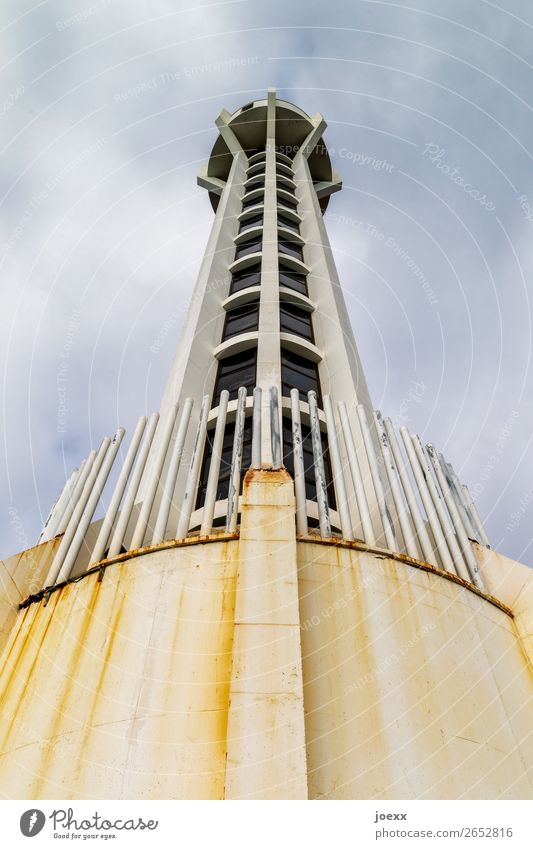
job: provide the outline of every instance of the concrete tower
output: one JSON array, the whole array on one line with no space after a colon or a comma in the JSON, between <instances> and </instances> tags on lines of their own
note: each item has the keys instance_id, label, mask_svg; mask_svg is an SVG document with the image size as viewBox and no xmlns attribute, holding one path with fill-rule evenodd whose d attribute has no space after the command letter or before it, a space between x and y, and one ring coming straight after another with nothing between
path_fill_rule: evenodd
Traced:
<instances>
[{"instance_id":1,"label":"concrete tower","mask_svg":"<svg viewBox=\"0 0 533 849\"><path fill-rule=\"evenodd\" d=\"M0 620L3 655L0 676L0 794L16 798L531 798L532 597L530 570L492 551L471 496L442 454L402 428L399 435L371 404L322 217L331 194L342 187L322 139L326 124L270 92L267 96L217 120L219 135L198 183L207 189L216 216L160 411L141 418L126 448L122 429L91 452L66 483L35 547L3 561ZM111 493L105 482L121 458Z\"/></svg>"}]
</instances>

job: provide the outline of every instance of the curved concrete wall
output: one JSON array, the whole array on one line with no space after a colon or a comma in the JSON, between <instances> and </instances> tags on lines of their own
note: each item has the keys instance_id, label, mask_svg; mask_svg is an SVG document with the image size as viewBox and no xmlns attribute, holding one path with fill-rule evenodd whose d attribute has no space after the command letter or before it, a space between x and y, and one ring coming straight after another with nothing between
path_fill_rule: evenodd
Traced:
<instances>
[{"instance_id":1,"label":"curved concrete wall","mask_svg":"<svg viewBox=\"0 0 533 849\"><path fill-rule=\"evenodd\" d=\"M292 483L286 471L248 473L244 493L240 538L177 545L110 563L101 582L95 572L20 611L3 655L1 679L0 795L17 798L531 798L531 713L533 682L526 653L527 619L520 590L522 631L507 611L465 586L421 564L348 544L295 540ZM507 561L506 568L520 586L530 577L528 570Z\"/></svg>"}]
</instances>

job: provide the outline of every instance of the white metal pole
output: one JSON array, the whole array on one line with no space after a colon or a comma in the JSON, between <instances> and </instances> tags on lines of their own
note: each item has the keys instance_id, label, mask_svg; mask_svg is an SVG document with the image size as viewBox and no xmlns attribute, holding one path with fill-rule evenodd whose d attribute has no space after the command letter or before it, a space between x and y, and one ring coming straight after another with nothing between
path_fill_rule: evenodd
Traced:
<instances>
[{"instance_id":1,"label":"white metal pole","mask_svg":"<svg viewBox=\"0 0 533 849\"><path fill-rule=\"evenodd\" d=\"M291 388L291 394L292 442L294 466L294 479L296 510L296 519L297 533L301 536L306 536L308 532L305 475L300 409L300 391L296 388Z\"/></svg>"},{"instance_id":2,"label":"white metal pole","mask_svg":"<svg viewBox=\"0 0 533 849\"><path fill-rule=\"evenodd\" d=\"M323 397L326 420L329 450L331 461L334 487L336 496L337 504L343 538L349 540L353 540L354 536L348 504L348 500L342 464L332 403L329 394Z\"/></svg>"},{"instance_id":3,"label":"white metal pole","mask_svg":"<svg viewBox=\"0 0 533 849\"><path fill-rule=\"evenodd\" d=\"M410 519L400 485L399 474L397 469L384 425L382 416L379 411L374 411L374 418L376 427L380 440L382 453L388 477L393 498L406 548L406 553L416 559L420 558L419 552L412 529Z\"/></svg>"},{"instance_id":4,"label":"white metal pole","mask_svg":"<svg viewBox=\"0 0 533 849\"><path fill-rule=\"evenodd\" d=\"M331 526L327 493L327 485L324 466L320 422L319 418L316 392L312 389L308 394L311 433L313 452L314 469L317 497L317 503L320 533L322 537L331 537Z\"/></svg>"},{"instance_id":5,"label":"white metal pole","mask_svg":"<svg viewBox=\"0 0 533 849\"><path fill-rule=\"evenodd\" d=\"M430 527L434 538L437 551L433 553L433 557L427 559L431 562L438 552L444 570L455 573L454 564L432 501L423 471L414 448L412 440L407 428L401 427L400 431L407 455Z\"/></svg>"},{"instance_id":6,"label":"white metal pole","mask_svg":"<svg viewBox=\"0 0 533 849\"><path fill-rule=\"evenodd\" d=\"M200 417L192 451L191 460L184 491L177 528L176 535L176 539L185 539L187 536L197 490L203 455L206 441L208 418L210 406L210 395L205 395L203 399Z\"/></svg>"},{"instance_id":7,"label":"white metal pole","mask_svg":"<svg viewBox=\"0 0 533 849\"><path fill-rule=\"evenodd\" d=\"M90 454L88 462L89 472L85 480L82 492L79 496L53 560L52 564L45 581L45 586L53 586L56 582L73 539L80 520L95 484L97 476L111 442L110 437L104 437L98 451L92 459Z\"/></svg>"},{"instance_id":8,"label":"white metal pole","mask_svg":"<svg viewBox=\"0 0 533 849\"><path fill-rule=\"evenodd\" d=\"M253 410L252 433L252 468L257 469L261 469L262 465L261 449L262 431L261 421L262 413L262 391L260 387L255 387L253 391Z\"/></svg>"},{"instance_id":9,"label":"white metal pole","mask_svg":"<svg viewBox=\"0 0 533 849\"><path fill-rule=\"evenodd\" d=\"M171 452L169 464L154 529L151 544L156 545L163 541L166 531L177 479L179 471L193 403L192 398L186 398L183 410Z\"/></svg>"},{"instance_id":10,"label":"white metal pole","mask_svg":"<svg viewBox=\"0 0 533 849\"><path fill-rule=\"evenodd\" d=\"M386 419L384 422L385 427L396 465L416 531L419 543L425 560L431 563L434 558L433 548L422 517L401 452L392 423L391 419Z\"/></svg>"},{"instance_id":11,"label":"white metal pole","mask_svg":"<svg viewBox=\"0 0 533 849\"><path fill-rule=\"evenodd\" d=\"M76 468L66 482L58 498L53 505L39 537L37 544L44 542L55 536L55 530L60 520L75 483L81 469Z\"/></svg>"},{"instance_id":12,"label":"white metal pole","mask_svg":"<svg viewBox=\"0 0 533 849\"><path fill-rule=\"evenodd\" d=\"M222 390L220 397L217 419L213 441L206 491L205 501L202 513L201 535L203 536L211 534L213 521L220 470L226 422L229 393L227 390Z\"/></svg>"},{"instance_id":13,"label":"white metal pole","mask_svg":"<svg viewBox=\"0 0 533 849\"><path fill-rule=\"evenodd\" d=\"M433 445L427 444L426 449L434 470L435 474L459 541L468 571L469 575L466 579L472 581L479 589L483 589L476 558L467 535L465 528L451 492L449 486Z\"/></svg>"},{"instance_id":14,"label":"white metal pole","mask_svg":"<svg viewBox=\"0 0 533 849\"><path fill-rule=\"evenodd\" d=\"M58 524L56 535L65 532L85 486L86 481L90 473L97 456L97 450L91 451L86 460L80 468L80 473L73 489L71 495L66 504L64 512Z\"/></svg>"},{"instance_id":15,"label":"white metal pole","mask_svg":"<svg viewBox=\"0 0 533 849\"><path fill-rule=\"evenodd\" d=\"M159 448L148 482L145 497L141 506L130 546L132 550L142 547L144 540L157 490L160 483L160 478L163 467L174 428L176 418L178 409L178 405L174 403L163 431ZM159 427L163 424L160 422Z\"/></svg>"},{"instance_id":16,"label":"white metal pole","mask_svg":"<svg viewBox=\"0 0 533 849\"><path fill-rule=\"evenodd\" d=\"M108 540L119 509L120 503L124 494L128 479L135 460L147 421L146 416L141 416L138 422L119 476L103 522L97 539L92 552L90 562L93 563L99 562L103 557Z\"/></svg>"},{"instance_id":17,"label":"white metal pole","mask_svg":"<svg viewBox=\"0 0 533 849\"><path fill-rule=\"evenodd\" d=\"M466 501L470 509L472 517L474 520L479 532L481 544L487 548L491 548L490 542L485 531L483 523L474 501L467 486L463 485L462 487Z\"/></svg>"},{"instance_id":18,"label":"white metal pole","mask_svg":"<svg viewBox=\"0 0 533 849\"><path fill-rule=\"evenodd\" d=\"M245 387L240 387L238 391L238 397L235 426L230 474L228 493L226 527L226 532L231 533L235 533L237 526L240 489L240 481L242 461L245 418L245 408L247 395L247 391Z\"/></svg>"},{"instance_id":19,"label":"white metal pole","mask_svg":"<svg viewBox=\"0 0 533 849\"><path fill-rule=\"evenodd\" d=\"M278 391L276 386L270 388L270 412L271 438L272 460L272 469L277 470L281 468L282 464L281 438L280 433L279 409L278 398Z\"/></svg>"},{"instance_id":20,"label":"white metal pole","mask_svg":"<svg viewBox=\"0 0 533 849\"><path fill-rule=\"evenodd\" d=\"M419 436L415 434L411 436L411 440L434 510L434 514L436 518L436 524L440 527L446 546L451 558L452 564L452 568L448 570L460 576L465 577L461 574L464 570L464 562L452 527L447 516L440 496L433 478L431 474L431 470L423 449L422 443Z\"/></svg>"},{"instance_id":21,"label":"white metal pole","mask_svg":"<svg viewBox=\"0 0 533 849\"><path fill-rule=\"evenodd\" d=\"M384 530L386 542L389 549L394 551L398 549L393 523L387 505L382 483L380 476L378 464L366 416L364 405L360 404L356 407L361 429L363 439L379 510Z\"/></svg>"},{"instance_id":22,"label":"white metal pole","mask_svg":"<svg viewBox=\"0 0 533 849\"><path fill-rule=\"evenodd\" d=\"M341 421L342 429L349 462L350 471L352 478L362 529L364 541L371 546L375 546L376 542L362 476L352 431L345 402L341 401L338 405L338 409Z\"/></svg>"},{"instance_id":23,"label":"white metal pole","mask_svg":"<svg viewBox=\"0 0 533 849\"><path fill-rule=\"evenodd\" d=\"M103 461L86 505L83 511L70 546L64 560L56 582L68 580L77 557L83 544L88 529L101 496L125 432L124 428L119 428L115 435Z\"/></svg>"},{"instance_id":24,"label":"white metal pole","mask_svg":"<svg viewBox=\"0 0 533 849\"><path fill-rule=\"evenodd\" d=\"M108 558L114 557L120 553L125 537L140 483L159 419L159 413L155 412L149 417L142 444L121 510L109 545Z\"/></svg>"},{"instance_id":25,"label":"white metal pole","mask_svg":"<svg viewBox=\"0 0 533 849\"><path fill-rule=\"evenodd\" d=\"M453 527L431 471L431 465L427 458L421 440L417 434L412 437L415 449L425 475L429 491L432 499L454 563L456 573L465 580L470 581L470 576L469 576L464 555L460 547Z\"/></svg>"},{"instance_id":26,"label":"white metal pole","mask_svg":"<svg viewBox=\"0 0 533 849\"><path fill-rule=\"evenodd\" d=\"M463 521L468 536L470 540L477 540L478 535L474 527L468 510L464 500L464 494L462 491L461 485L457 477L451 464L448 463L442 454L439 454L438 457L447 480L450 490Z\"/></svg>"}]
</instances>

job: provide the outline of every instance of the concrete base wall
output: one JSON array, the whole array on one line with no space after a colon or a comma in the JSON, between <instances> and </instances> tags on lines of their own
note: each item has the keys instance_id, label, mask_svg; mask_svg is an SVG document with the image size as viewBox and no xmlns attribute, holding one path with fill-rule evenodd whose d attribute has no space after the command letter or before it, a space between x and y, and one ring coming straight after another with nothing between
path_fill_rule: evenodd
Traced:
<instances>
[{"instance_id":1,"label":"concrete base wall","mask_svg":"<svg viewBox=\"0 0 533 849\"><path fill-rule=\"evenodd\" d=\"M520 622L488 599L422 565L347 544L295 540L292 482L284 471L247 473L240 538L176 545L110 563L101 582L91 574L17 613L14 603L4 602L14 619L2 661L0 680L0 796L4 798L301 798L468 798L532 798L533 751L530 744L533 682L527 651L529 572L507 560L509 607L517 603ZM495 596L495 562L480 566Z\"/></svg>"}]
</instances>

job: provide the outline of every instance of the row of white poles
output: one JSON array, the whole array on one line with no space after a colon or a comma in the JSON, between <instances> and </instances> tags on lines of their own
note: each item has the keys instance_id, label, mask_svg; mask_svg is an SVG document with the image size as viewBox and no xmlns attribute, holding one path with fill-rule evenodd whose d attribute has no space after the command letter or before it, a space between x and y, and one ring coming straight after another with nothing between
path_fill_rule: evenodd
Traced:
<instances>
[{"instance_id":1,"label":"row of white poles","mask_svg":"<svg viewBox=\"0 0 533 849\"><path fill-rule=\"evenodd\" d=\"M324 396L324 413L338 520L343 538L354 540L354 523L349 504L347 484L351 479L363 540L373 547L379 534L383 534L387 547L393 551L404 551L410 556L438 566L482 588L481 579L470 540L476 540L488 546L488 540L472 503L450 467L431 445L424 449L418 436L409 434L406 428L399 429L406 453L404 458L391 419L384 420L379 412L374 413L374 423L379 445L377 450L364 406L360 403L356 409L363 455L356 448L356 443L345 402L340 402L337 407L340 428L336 424L332 400ZM322 536L331 536L331 520L323 458L324 448L316 394L310 391L308 398L319 527ZM291 403L297 530L302 536L308 532L307 508L303 459L299 392L295 388L291 392ZM373 523L368 495L371 490L374 495L378 514ZM340 434L344 443L346 465L342 460ZM375 522L379 523L379 531L375 532Z\"/></svg>"},{"instance_id":2,"label":"row of white poles","mask_svg":"<svg viewBox=\"0 0 533 849\"><path fill-rule=\"evenodd\" d=\"M376 412L370 425L364 405L357 405L355 422L359 430L356 442L345 402L338 402L336 414L330 396L324 396L324 412L319 411L316 393L312 390L307 397L320 535L330 538L332 530L322 430L325 423L338 521L343 538L355 540L354 528L361 527L363 541L373 547L381 536L388 549L430 562L482 587L471 540L475 539L488 547L488 539L467 489L461 485L451 465L429 444L425 450L419 438L400 428L405 454L401 450L392 422ZM139 419L90 556L90 564L149 544L156 545L168 538L168 526L194 405L189 397L180 411L176 404L164 424L157 413ZM125 433L121 427L113 439L105 438L98 451L92 451L66 483L45 524L40 542L63 533L46 580L46 587L67 579L78 557ZM177 511L178 517L173 539L187 538L196 499L208 432L210 396L203 398ZM204 505L201 516L200 534L209 535L213 526L228 413L229 393L224 389L220 397L210 453ZM237 530L248 391L243 386L238 390L227 502L225 530L231 533ZM300 392L295 388L291 390L292 441L297 532L300 536L308 533L308 508L306 492ZM269 396L272 468L281 468L283 459L278 392L273 386ZM258 387L253 391L251 467L261 469L262 393ZM136 510L140 482L145 475L144 500ZM155 433L161 430L157 453L151 457ZM350 485L358 508L355 515L348 493ZM373 492L376 508L373 516L368 493ZM159 494L153 527L148 526Z\"/></svg>"}]
</instances>

